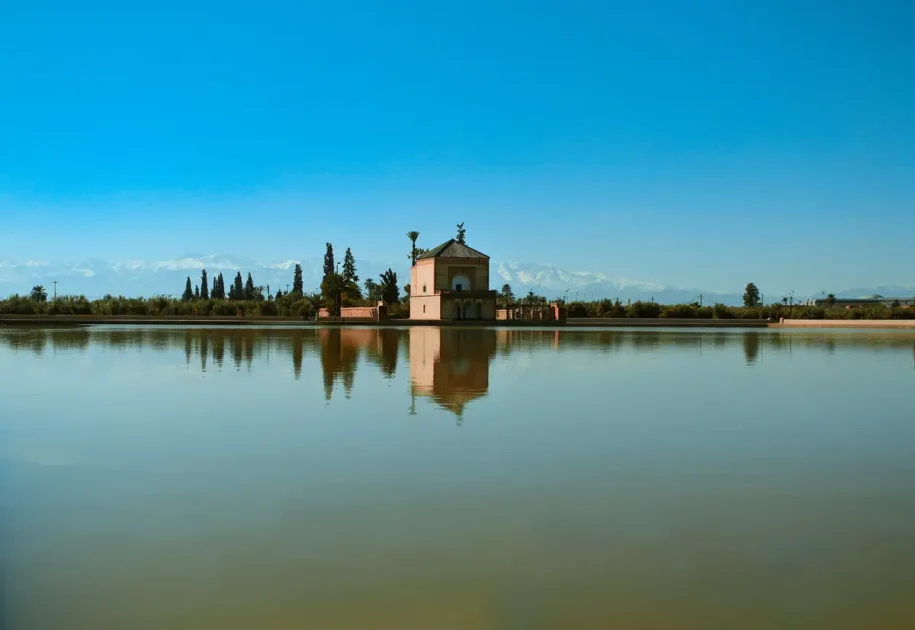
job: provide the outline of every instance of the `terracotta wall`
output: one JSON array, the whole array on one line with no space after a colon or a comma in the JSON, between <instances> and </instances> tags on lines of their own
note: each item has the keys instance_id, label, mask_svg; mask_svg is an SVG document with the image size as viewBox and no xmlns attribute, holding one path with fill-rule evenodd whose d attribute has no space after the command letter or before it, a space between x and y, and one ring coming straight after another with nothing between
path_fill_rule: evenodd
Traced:
<instances>
[{"instance_id":1,"label":"terracotta wall","mask_svg":"<svg viewBox=\"0 0 915 630\"><path fill-rule=\"evenodd\" d=\"M820 328L902 328L908 329L915 328L915 320L847 320L843 319L829 320L815 320L789 319L781 318L780 324L787 327Z\"/></svg>"},{"instance_id":2,"label":"terracotta wall","mask_svg":"<svg viewBox=\"0 0 915 630\"><path fill-rule=\"evenodd\" d=\"M565 323L567 318L567 309L555 303L548 305L526 306L517 306L510 309L497 309L494 317L498 320L553 321Z\"/></svg>"},{"instance_id":3,"label":"terracotta wall","mask_svg":"<svg viewBox=\"0 0 915 630\"><path fill-rule=\"evenodd\" d=\"M345 320L363 320L382 321L386 319L386 307L382 305L371 307L342 307L340 319ZM328 309L322 307L318 313L318 319L331 319Z\"/></svg>"},{"instance_id":4,"label":"terracotta wall","mask_svg":"<svg viewBox=\"0 0 915 630\"><path fill-rule=\"evenodd\" d=\"M341 307L341 316L345 319L353 318L364 319L369 319L376 320L378 307Z\"/></svg>"},{"instance_id":5,"label":"terracotta wall","mask_svg":"<svg viewBox=\"0 0 915 630\"><path fill-rule=\"evenodd\" d=\"M410 299L410 319L425 320L437 320L441 319L441 301L440 296L429 295L431 296L412 296Z\"/></svg>"},{"instance_id":6,"label":"terracotta wall","mask_svg":"<svg viewBox=\"0 0 915 630\"><path fill-rule=\"evenodd\" d=\"M411 268L410 280L411 288L410 296L433 295L436 287L435 282L435 259L418 260L416 265ZM423 289L425 285L426 290L424 294Z\"/></svg>"}]
</instances>

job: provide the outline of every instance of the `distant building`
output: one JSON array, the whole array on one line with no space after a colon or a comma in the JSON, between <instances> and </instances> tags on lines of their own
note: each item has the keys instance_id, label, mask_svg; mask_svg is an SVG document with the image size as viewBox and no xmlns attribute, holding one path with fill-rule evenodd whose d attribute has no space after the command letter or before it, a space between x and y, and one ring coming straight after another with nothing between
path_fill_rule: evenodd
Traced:
<instances>
[{"instance_id":1,"label":"distant building","mask_svg":"<svg viewBox=\"0 0 915 630\"><path fill-rule=\"evenodd\" d=\"M489 289L489 256L455 240L451 239L419 256L411 269L410 284L410 320L476 320L491 321L496 319L496 292Z\"/></svg>"},{"instance_id":2,"label":"distant building","mask_svg":"<svg viewBox=\"0 0 915 630\"><path fill-rule=\"evenodd\" d=\"M850 308L872 306L880 306L893 307L898 301L898 305L905 308L915 306L915 298L908 297L904 298L889 298L876 294L859 298L837 298L830 300L827 298L816 298L807 301L805 305L825 308L830 306L830 302L834 308Z\"/></svg>"}]
</instances>

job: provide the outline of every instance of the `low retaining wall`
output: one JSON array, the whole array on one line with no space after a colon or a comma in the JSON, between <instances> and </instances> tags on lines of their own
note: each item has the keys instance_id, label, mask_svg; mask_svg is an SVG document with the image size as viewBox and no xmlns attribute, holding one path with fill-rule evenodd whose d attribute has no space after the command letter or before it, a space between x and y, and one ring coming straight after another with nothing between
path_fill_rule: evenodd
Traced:
<instances>
[{"instance_id":1,"label":"low retaining wall","mask_svg":"<svg viewBox=\"0 0 915 630\"><path fill-rule=\"evenodd\" d=\"M915 329L915 319L911 320L838 320L781 319L778 326L787 327L818 328L839 328L878 329Z\"/></svg>"},{"instance_id":2,"label":"low retaining wall","mask_svg":"<svg viewBox=\"0 0 915 630\"><path fill-rule=\"evenodd\" d=\"M743 319L689 319L667 318L567 318L566 323L570 326L636 327L692 328L694 327L709 328L765 328L772 323L767 320Z\"/></svg>"},{"instance_id":3,"label":"low retaining wall","mask_svg":"<svg viewBox=\"0 0 915 630\"><path fill-rule=\"evenodd\" d=\"M72 325L76 324L93 325L119 324L126 325L176 325L183 326L190 325L211 326L228 325L232 326L243 325L282 325L297 324L310 321L301 316L290 317L280 316L252 316L248 317L214 316L138 316L134 315L112 316L80 315L0 315L0 325Z\"/></svg>"},{"instance_id":4,"label":"low retaining wall","mask_svg":"<svg viewBox=\"0 0 915 630\"><path fill-rule=\"evenodd\" d=\"M319 311L318 316L318 321L341 321L364 322L381 322L387 320L387 310L384 304L379 303L377 306L365 307L342 307L340 317L331 316L327 308L322 307Z\"/></svg>"},{"instance_id":5,"label":"low retaining wall","mask_svg":"<svg viewBox=\"0 0 915 630\"><path fill-rule=\"evenodd\" d=\"M567 318L567 309L561 306L557 303L553 303L548 305L539 305L527 306L521 305L506 309L496 309L496 321L536 321L562 324L566 322Z\"/></svg>"}]
</instances>

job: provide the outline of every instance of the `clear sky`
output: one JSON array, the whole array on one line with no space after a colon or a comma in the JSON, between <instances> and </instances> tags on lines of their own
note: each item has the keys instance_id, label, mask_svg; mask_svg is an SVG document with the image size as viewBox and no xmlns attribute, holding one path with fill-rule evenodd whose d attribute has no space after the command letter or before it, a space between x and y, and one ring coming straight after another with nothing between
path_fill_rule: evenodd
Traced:
<instances>
[{"instance_id":1,"label":"clear sky","mask_svg":"<svg viewBox=\"0 0 915 630\"><path fill-rule=\"evenodd\" d=\"M670 284L739 292L750 279L779 291L915 283L915 3L908 1L564 1L255 2L13 0L0 4L0 259L166 259L189 253L231 253L265 260L320 257L326 240L367 260L400 260L409 247L404 231L420 230L420 244L431 246L452 236L456 222L466 221L468 242L499 260L536 262Z\"/></svg>"}]
</instances>

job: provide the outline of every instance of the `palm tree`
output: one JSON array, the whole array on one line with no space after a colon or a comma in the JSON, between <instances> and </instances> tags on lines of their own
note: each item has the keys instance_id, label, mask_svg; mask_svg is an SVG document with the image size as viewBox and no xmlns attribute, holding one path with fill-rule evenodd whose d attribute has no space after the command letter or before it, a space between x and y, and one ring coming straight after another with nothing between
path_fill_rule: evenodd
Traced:
<instances>
[{"instance_id":1,"label":"palm tree","mask_svg":"<svg viewBox=\"0 0 915 630\"><path fill-rule=\"evenodd\" d=\"M314 293L306 294L303 297L307 303L311 305L312 309L314 310L314 314L315 320L317 320L320 309L323 305L323 295L319 292Z\"/></svg>"},{"instance_id":2,"label":"palm tree","mask_svg":"<svg viewBox=\"0 0 915 630\"><path fill-rule=\"evenodd\" d=\"M836 301L836 297L833 293L829 293L826 297L826 303L830 308L834 306Z\"/></svg>"},{"instance_id":3,"label":"palm tree","mask_svg":"<svg viewBox=\"0 0 915 630\"><path fill-rule=\"evenodd\" d=\"M37 285L32 288L30 295L30 299L40 302L47 302L47 293L43 285Z\"/></svg>"},{"instance_id":4,"label":"palm tree","mask_svg":"<svg viewBox=\"0 0 915 630\"><path fill-rule=\"evenodd\" d=\"M417 253L416 242L420 235L419 231L410 231L405 235L411 240L412 246L411 251L411 255L412 265L415 266L416 262Z\"/></svg>"}]
</instances>

